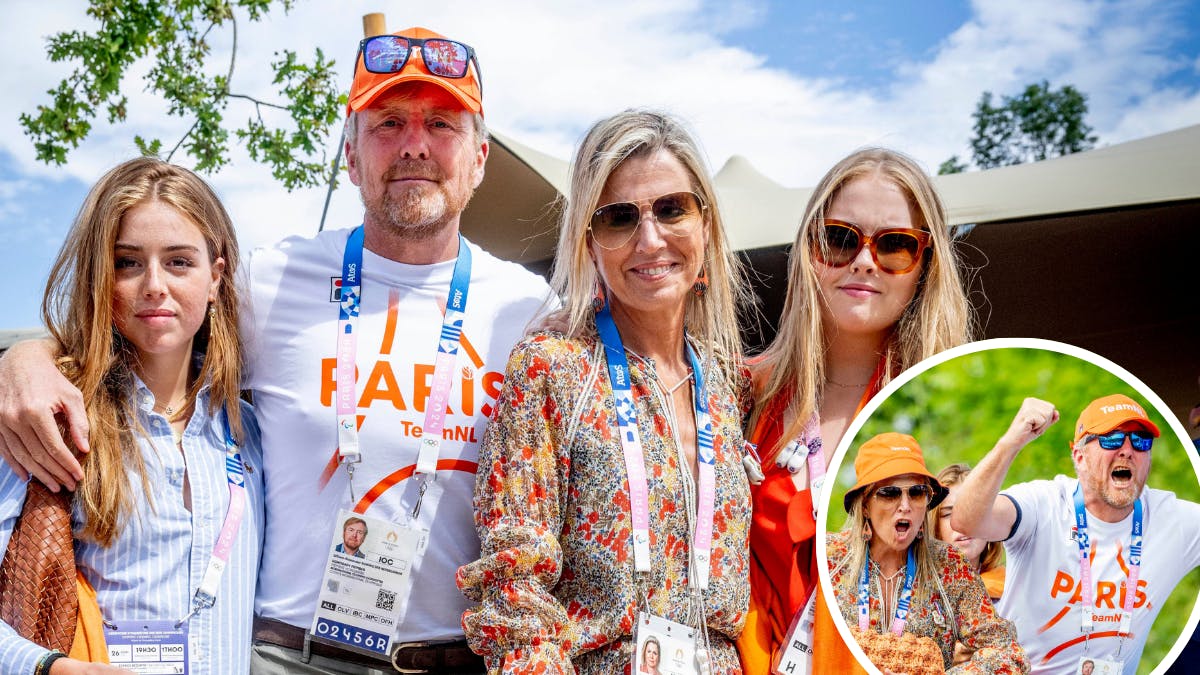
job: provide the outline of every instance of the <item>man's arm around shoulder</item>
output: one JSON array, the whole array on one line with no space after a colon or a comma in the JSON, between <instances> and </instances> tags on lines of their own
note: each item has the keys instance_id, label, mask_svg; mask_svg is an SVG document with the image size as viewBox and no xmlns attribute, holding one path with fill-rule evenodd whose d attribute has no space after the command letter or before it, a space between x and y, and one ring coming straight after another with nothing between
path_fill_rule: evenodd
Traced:
<instances>
[{"instance_id":1,"label":"man's arm around shoulder","mask_svg":"<svg viewBox=\"0 0 1200 675\"><path fill-rule=\"evenodd\" d=\"M52 490L57 491L63 486L73 490L83 474L79 463L63 438L59 423L61 418L74 445L82 451L87 452L89 428L83 396L61 373L55 364L58 349L55 341L45 339L23 341L12 346L0 360L0 457L21 477L32 475Z\"/></svg>"}]
</instances>

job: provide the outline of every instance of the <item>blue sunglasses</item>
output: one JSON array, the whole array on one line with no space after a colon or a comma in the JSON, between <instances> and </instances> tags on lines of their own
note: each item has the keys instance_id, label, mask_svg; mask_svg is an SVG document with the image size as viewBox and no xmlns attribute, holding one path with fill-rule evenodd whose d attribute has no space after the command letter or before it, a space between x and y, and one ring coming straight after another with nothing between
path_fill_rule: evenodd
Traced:
<instances>
[{"instance_id":1,"label":"blue sunglasses","mask_svg":"<svg viewBox=\"0 0 1200 675\"><path fill-rule=\"evenodd\" d=\"M1154 440L1153 436L1145 432L1137 431L1122 431L1118 430L1103 434L1091 435L1098 440L1101 448L1107 450L1116 450L1122 447L1127 436L1134 450L1141 452L1146 452L1151 450Z\"/></svg>"}]
</instances>

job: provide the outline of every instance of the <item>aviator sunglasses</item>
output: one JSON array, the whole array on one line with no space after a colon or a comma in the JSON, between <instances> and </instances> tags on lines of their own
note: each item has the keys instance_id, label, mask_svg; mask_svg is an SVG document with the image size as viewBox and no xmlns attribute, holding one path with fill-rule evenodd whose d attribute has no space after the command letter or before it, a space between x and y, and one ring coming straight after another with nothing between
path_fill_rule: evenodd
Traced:
<instances>
[{"instance_id":1,"label":"aviator sunglasses","mask_svg":"<svg viewBox=\"0 0 1200 675\"><path fill-rule=\"evenodd\" d=\"M682 191L633 202L618 202L601 206L593 212L588 229L593 239L601 248L612 250L621 248L632 239L642 219L643 207L648 205L652 216L664 233L676 236L685 236L690 232L702 213L707 207L700 196L690 191Z\"/></svg>"},{"instance_id":2,"label":"aviator sunglasses","mask_svg":"<svg viewBox=\"0 0 1200 675\"><path fill-rule=\"evenodd\" d=\"M899 501L906 490L910 501L915 504L921 504L926 502L933 494L933 487L927 484L914 484L906 488L899 486L883 486L874 491L873 496L877 497L880 501L888 503L894 503Z\"/></svg>"},{"instance_id":3,"label":"aviator sunglasses","mask_svg":"<svg viewBox=\"0 0 1200 675\"><path fill-rule=\"evenodd\" d=\"M1103 434L1096 434L1091 437L1098 440L1101 448L1105 450L1116 450L1122 447L1127 435L1133 449L1139 452L1146 452L1151 450L1154 438L1150 434L1140 431L1122 431L1118 430Z\"/></svg>"},{"instance_id":4,"label":"aviator sunglasses","mask_svg":"<svg viewBox=\"0 0 1200 675\"><path fill-rule=\"evenodd\" d=\"M380 35L362 39L359 49L363 55L363 62L367 71L381 74L394 73L402 70L415 49L420 49L423 62L430 73L445 78L461 78L466 76L469 64L474 64L481 96L482 94L482 76L474 48L461 42L442 38L419 39L394 35Z\"/></svg>"},{"instance_id":5,"label":"aviator sunglasses","mask_svg":"<svg viewBox=\"0 0 1200 675\"><path fill-rule=\"evenodd\" d=\"M871 236L865 235L859 227L851 223L833 219L824 219L814 238L813 252L818 261L831 267L844 267L855 259L864 246L868 247L873 259L882 271L892 274L903 274L909 272L920 262L922 254L929 245L930 233L923 230L904 228L891 228L878 230Z\"/></svg>"}]
</instances>

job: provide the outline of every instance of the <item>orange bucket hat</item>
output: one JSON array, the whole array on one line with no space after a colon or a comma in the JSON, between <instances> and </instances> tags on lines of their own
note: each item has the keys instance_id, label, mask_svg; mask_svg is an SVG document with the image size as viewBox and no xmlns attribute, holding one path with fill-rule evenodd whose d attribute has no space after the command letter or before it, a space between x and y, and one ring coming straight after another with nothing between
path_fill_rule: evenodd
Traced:
<instances>
[{"instance_id":1,"label":"orange bucket hat","mask_svg":"<svg viewBox=\"0 0 1200 675\"><path fill-rule=\"evenodd\" d=\"M1081 412L1076 427L1072 447L1088 434L1106 434L1124 423L1132 421L1140 424L1155 437L1161 436L1158 427L1148 418L1143 407L1128 396L1116 394L1094 400Z\"/></svg>"},{"instance_id":2,"label":"orange bucket hat","mask_svg":"<svg viewBox=\"0 0 1200 675\"><path fill-rule=\"evenodd\" d=\"M405 82L426 82L439 86L455 97L467 110L483 115L482 98L478 72L473 62L468 64L466 75L460 78L444 77L431 73L425 63L422 49L414 49L400 71L391 73L374 73L366 69L361 50L356 59L355 73L349 96L348 111L358 112L367 107L379 96L392 87ZM397 36L416 39L450 39L423 27L411 27L392 34Z\"/></svg>"},{"instance_id":3,"label":"orange bucket hat","mask_svg":"<svg viewBox=\"0 0 1200 675\"><path fill-rule=\"evenodd\" d=\"M876 436L862 444L855 459L856 484L844 496L844 508L849 513L852 504L862 490L877 482L901 475L914 474L927 477L934 490L928 508L932 509L948 495L948 491L927 468L921 449L915 438L909 435L893 432L887 432Z\"/></svg>"}]
</instances>

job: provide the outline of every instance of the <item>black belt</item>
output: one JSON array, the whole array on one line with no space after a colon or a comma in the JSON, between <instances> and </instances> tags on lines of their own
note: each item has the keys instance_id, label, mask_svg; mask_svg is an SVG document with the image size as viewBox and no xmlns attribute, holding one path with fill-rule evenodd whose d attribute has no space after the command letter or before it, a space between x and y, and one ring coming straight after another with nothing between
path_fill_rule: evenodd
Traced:
<instances>
[{"instance_id":1,"label":"black belt","mask_svg":"<svg viewBox=\"0 0 1200 675\"><path fill-rule=\"evenodd\" d=\"M391 668L400 673L454 673L473 674L486 672L486 665L483 658L471 651L465 640L440 642L416 642L402 643L394 647L390 661L382 656L376 657L356 651L341 648L314 640L309 642L309 653L360 665L378 668ZM253 636L255 640L302 652L305 646L305 630L277 620L255 616L253 626Z\"/></svg>"}]
</instances>

